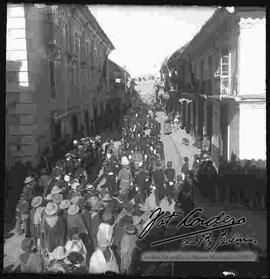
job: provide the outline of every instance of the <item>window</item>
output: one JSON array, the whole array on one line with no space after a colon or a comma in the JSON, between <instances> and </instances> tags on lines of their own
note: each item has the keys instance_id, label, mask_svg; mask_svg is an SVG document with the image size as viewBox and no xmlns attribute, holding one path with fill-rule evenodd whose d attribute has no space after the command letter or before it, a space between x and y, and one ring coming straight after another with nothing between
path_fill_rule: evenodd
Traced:
<instances>
[{"instance_id":1,"label":"window","mask_svg":"<svg viewBox=\"0 0 270 279\"><path fill-rule=\"evenodd\" d=\"M73 31L72 25L70 22L69 27L69 31L68 29L69 33L69 49L70 53L72 53L73 55L74 51L74 38L75 40L74 36L75 38Z\"/></svg>"},{"instance_id":2,"label":"window","mask_svg":"<svg viewBox=\"0 0 270 279\"><path fill-rule=\"evenodd\" d=\"M221 94L224 95L228 95L229 93L229 50L227 46L223 48L221 52L220 63L220 68L221 86Z\"/></svg>"},{"instance_id":3,"label":"window","mask_svg":"<svg viewBox=\"0 0 270 279\"><path fill-rule=\"evenodd\" d=\"M200 63L200 80L203 81L204 77L204 60L205 59L201 58Z\"/></svg>"},{"instance_id":4,"label":"window","mask_svg":"<svg viewBox=\"0 0 270 279\"><path fill-rule=\"evenodd\" d=\"M90 45L88 40L85 44L85 51L86 59L90 58L89 57L89 51Z\"/></svg>"},{"instance_id":5,"label":"window","mask_svg":"<svg viewBox=\"0 0 270 279\"><path fill-rule=\"evenodd\" d=\"M212 78L213 66L213 61L212 56L211 54L208 58L208 78Z\"/></svg>"},{"instance_id":6,"label":"window","mask_svg":"<svg viewBox=\"0 0 270 279\"><path fill-rule=\"evenodd\" d=\"M66 50L69 50L69 41L70 39L68 29L68 25L65 25L64 30L65 45Z\"/></svg>"},{"instance_id":7,"label":"window","mask_svg":"<svg viewBox=\"0 0 270 279\"><path fill-rule=\"evenodd\" d=\"M76 57L80 57L80 38L78 34L76 33L75 32L74 40L75 50L74 48L75 54L78 56Z\"/></svg>"},{"instance_id":8,"label":"window","mask_svg":"<svg viewBox=\"0 0 270 279\"><path fill-rule=\"evenodd\" d=\"M80 45L81 51L80 49L81 56L81 60L84 61L85 59L85 55L86 57L85 52L85 35L84 32L80 38Z\"/></svg>"},{"instance_id":9,"label":"window","mask_svg":"<svg viewBox=\"0 0 270 279\"><path fill-rule=\"evenodd\" d=\"M19 79L19 77L18 72L14 71L10 71L6 72L6 82L7 84L11 84L18 83Z\"/></svg>"},{"instance_id":10,"label":"window","mask_svg":"<svg viewBox=\"0 0 270 279\"><path fill-rule=\"evenodd\" d=\"M51 97L52 99L56 99L56 91L55 74L55 63L54 61L50 61L49 64L49 69L50 81L51 93Z\"/></svg>"},{"instance_id":11,"label":"window","mask_svg":"<svg viewBox=\"0 0 270 279\"><path fill-rule=\"evenodd\" d=\"M220 60L220 69L221 77L228 77L229 73L229 52L228 47L226 47L222 49Z\"/></svg>"},{"instance_id":12,"label":"window","mask_svg":"<svg viewBox=\"0 0 270 279\"><path fill-rule=\"evenodd\" d=\"M75 84L75 71L73 66L71 66L69 67L70 77L70 82L73 87Z\"/></svg>"}]
</instances>

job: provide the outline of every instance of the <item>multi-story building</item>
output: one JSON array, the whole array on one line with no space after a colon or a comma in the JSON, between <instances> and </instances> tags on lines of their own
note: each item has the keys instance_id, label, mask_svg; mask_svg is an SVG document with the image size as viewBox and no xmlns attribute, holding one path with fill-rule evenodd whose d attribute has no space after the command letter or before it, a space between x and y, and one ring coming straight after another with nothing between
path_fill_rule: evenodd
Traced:
<instances>
[{"instance_id":1,"label":"multi-story building","mask_svg":"<svg viewBox=\"0 0 270 279\"><path fill-rule=\"evenodd\" d=\"M107 56L115 48L86 5L55 5L33 4L9 4L7 10L7 40L6 57L7 63L6 74L7 80L6 87L7 109L6 162L8 166L12 165L16 159L33 161L34 166L39 159L40 153L48 147L52 148L53 143L57 140L68 137L77 137L84 134L98 133L103 127L106 102L106 93L109 89L108 68Z\"/></svg>"},{"instance_id":2,"label":"multi-story building","mask_svg":"<svg viewBox=\"0 0 270 279\"><path fill-rule=\"evenodd\" d=\"M108 120L112 120L109 114L113 115L113 119L118 120L120 116L124 113L130 104L130 88L129 84L130 78L130 74L126 70L110 60L108 65L109 69L109 90L107 96L107 113L106 113Z\"/></svg>"},{"instance_id":3,"label":"multi-story building","mask_svg":"<svg viewBox=\"0 0 270 279\"><path fill-rule=\"evenodd\" d=\"M217 166L221 157L229 161L233 153L240 159L266 159L266 105L265 101L266 93L266 75L265 71L266 63L266 43L265 8L238 7L236 8L218 8L213 15L205 24L197 35L187 44L172 55L161 70L162 76L168 78L170 98L174 100L172 109L180 110L186 129L196 137L206 134L210 137L212 145L212 158Z\"/></svg>"}]
</instances>

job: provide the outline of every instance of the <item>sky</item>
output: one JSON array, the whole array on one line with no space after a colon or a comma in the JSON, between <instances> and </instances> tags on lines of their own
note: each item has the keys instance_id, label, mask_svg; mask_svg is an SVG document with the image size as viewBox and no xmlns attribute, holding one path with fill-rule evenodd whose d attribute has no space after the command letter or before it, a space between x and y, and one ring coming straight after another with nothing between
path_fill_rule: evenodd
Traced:
<instances>
[{"instance_id":1,"label":"sky","mask_svg":"<svg viewBox=\"0 0 270 279\"><path fill-rule=\"evenodd\" d=\"M158 75L161 64L165 58L173 53L177 49L193 38L203 25L213 14L215 7L177 6L127 6L105 5L89 5L89 9L112 42L116 49L110 53L109 58L120 66L125 67L132 77L150 74Z\"/></svg>"}]
</instances>

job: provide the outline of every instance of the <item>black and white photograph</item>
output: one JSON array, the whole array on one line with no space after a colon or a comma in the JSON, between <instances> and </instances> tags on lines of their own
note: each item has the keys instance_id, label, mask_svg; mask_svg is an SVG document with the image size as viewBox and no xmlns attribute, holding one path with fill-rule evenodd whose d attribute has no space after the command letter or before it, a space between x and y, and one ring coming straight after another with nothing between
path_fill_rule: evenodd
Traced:
<instances>
[{"instance_id":1,"label":"black and white photograph","mask_svg":"<svg viewBox=\"0 0 270 279\"><path fill-rule=\"evenodd\" d=\"M5 139L5 176L3 196L3 272L7 274L44 274L146 276L219 278L223 277L268 278L267 230L266 133L266 6L139 5L77 4L70 3L6 2Z\"/></svg>"}]
</instances>

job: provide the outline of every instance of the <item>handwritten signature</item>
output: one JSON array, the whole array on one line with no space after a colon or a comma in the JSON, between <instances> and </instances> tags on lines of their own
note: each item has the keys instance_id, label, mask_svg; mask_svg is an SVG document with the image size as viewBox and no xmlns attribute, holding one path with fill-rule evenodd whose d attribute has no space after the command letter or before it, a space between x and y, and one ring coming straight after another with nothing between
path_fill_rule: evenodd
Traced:
<instances>
[{"instance_id":1,"label":"handwritten signature","mask_svg":"<svg viewBox=\"0 0 270 279\"><path fill-rule=\"evenodd\" d=\"M230 240L227 238L228 230L226 230L220 234L218 238L213 238L213 233L210 232L219 230L226 229L245 224L247 220L244 216L237 219L229 215L226 215L225 212L220 212L219 215L210 218L206 220L202 217L203 209L201 208L194 208L189 214L182 218L177 227L178 230L182 227L189 228L194 228L197 226L205 226L205 228L201 229L194 230L194 231L160 240L151 243L151 246L156 246L171 242L178 240L186 239L181 245L193 245L197 244L199 246L202 242L206 243L205 249L210 248L211 246L211 250L215 250L219 246L228 244L232 243L247 242L257 242L252 239L246 239L241 236L235 236ZM157 228L164 226L168 227L169 223L174 219L181 216L173 212L172 214L164 216L165 212L161 208L157 208L156 210L152 212L150 216L149 215L150 220L139 234L139 239L142 239L147 236L154 226ZM196 241L194 236L200 236ZM201 216L197 216L199 212Z\"/></svg>"}]
</instances>

